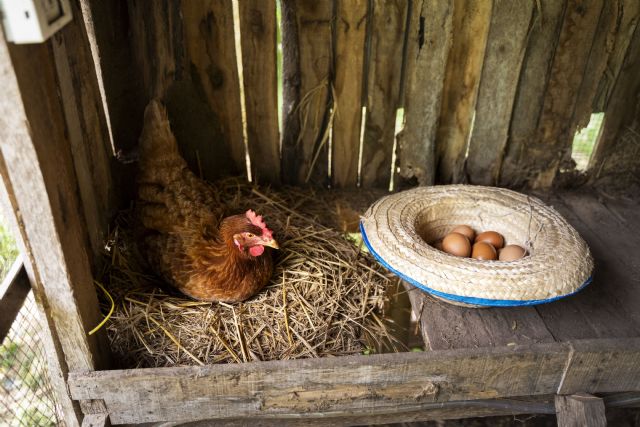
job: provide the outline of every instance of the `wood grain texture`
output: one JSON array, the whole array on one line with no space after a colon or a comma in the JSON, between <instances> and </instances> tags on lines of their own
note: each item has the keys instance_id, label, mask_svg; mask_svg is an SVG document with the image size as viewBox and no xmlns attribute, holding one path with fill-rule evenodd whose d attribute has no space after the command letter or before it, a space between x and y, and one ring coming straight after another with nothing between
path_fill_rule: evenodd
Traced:
<instances>
[{"instance_id":1,"label":"wood grain texture","mask_svg":"<svg viewBox=\"0 0 640 427\"><path fill-rule=\"evenodd\" d=\"M625 59L619 73L608 104L605 111L605 119L602 126L601 135L593 152L589 165L592 181L608 181L619 187L624 188L634 178L629 178L637 175L640 164L637 154L638 145L637 138L640 131L640 102L636 99L640 91L640 83L637 76L640 71L640 25L637 25L626 54Z\"/></svg>"},{"instance_id":2,"label":"wood grain texture","mask_svg":"<svg viewBox=\"0 0 640 427\"><path fill-rule=\"evenodd\" d=\"M201 92L211 110L220 122L221 137L228 148L234 165L234 172L246 171L246 153L243 135L237 59L235 47L232 4L231 0L210 0L208 1L181 1L181 9L183 21L186 50L190 75L197 89Z\"/></svg>"},{"instance_id":3,"label":"wood grain texture","mask_svg":"<svg viewBox=\"0 0 640 427\"><path fill-rule=\"evenodd\" d=\"M570 150L576 128L574 113L576 102L585 72L598 23L603 6L603 0L570 0L567 5L562 28L555 53L539 121L539 137L526 146L527 169L532 173L528 185L532 188L549 188L553 183L563 157L567 150Z\"/></svg>"},{"instance_id":4,"label":"wood grain texture","mask_svg":"<svg viewBox=\"0 0 640 427\"><path fill-rule=\"evenodd\" d=\"M435 156L436 134L439 123L445 77L446 66L453 35L453 3L430 0L421 0L413 2L408 31L406 63L406 84L404 96L405 121L403 129L398 136L398 158L401 177L407 179L416 178L419 185L432 185L435 180L436 161Z\"/></svg>"},{"instance_id":5,"label":"wood grain texture","mask_svg":"<svg viewBox=\"0 0 640 427\"><path fill-rule=\"evenodd\" d=\"M640 387L640 352L640 338L622 339L583 340L571 342L571 350L562 381L558 389L557 394L571 394L580 392L595 393L601 393L626 390L631 391L637 391Z\"/></svg>"},{"instance_id":6,"label":"wood grain texture","mask_svg":"<svg viewBox=\"0 0 640 427\"><path fill-rule=\"evenodd\" d=\"M276 32L276 9L275 0L247 0L239 2L240 26L241 33L243 76L247 126L248 143L254 181L261 182L276 183L280 182L280 157L277 103Z\"/></svg>"},{"instance_id":7,"label":"wood grain texture","mask_svg":"<svg viewBox=\"0 0 640 427\"><path fill-rule=\"evenodd\" d=\"M111 425L110 420L109 422L108 414L89 414L84 417L82 423L82 427L110 427Z\"/></svg>"},{"instance_id":8,"label":"wood grain texture","mask_svg":"<svg viewBox=\"0 0 640 427\"><path fill-rule=\"evenodd\" d=\"M368 0L337 0L334 46L335 52L335 79L334 83L335 95L334 103L335 115L333 126L332 180L334 187L355 187L358 182L358 167L362 112L362 96L364 88L365 43L367 28Z\"/></svg>"},{"instance_id":9,"label":"wood grain texture","mask_svg":"<svg viewBox=\"0 0 640 427\"><path fill-rule=\"evenodd\" d=\"M421 330L426 346L431 350L474 348L514 345L523 345L536 343L555 342L554 338L548 330L540 316L533 307L497 308L478 309L455 306L433 298L422 291L405 283L415 314L419 314Z\"/></svg>"},{"instance_id":10,"label":"wood grain texture","mask_svg":"<svg viewBox=\"0 0 640 427\"><path fill-rule=\"evenodd\" d=\"M311 2L303 0L287 0L282 2L283 8L283 58L284 98L282 151L283 171L283 179L292 184L314 183L324 186L328 184L328 117L332 101L330 88L332 76L332 37L333 1Z\"/></svg>"},{"instance_id":11,"label":"wood grain texture","mask_svg":"<svg viewBox=\"0 0 640 427\"><path fill-rule=\"evenodd\" d=\"M64 409L64 421L71 426L79 425L80 408L68 398L64 384L68 370L91 370L107 364L109 352L101 333L87 338L86 331L98 322L97 302L89 264L90 245L83 223L69 143L65 136L63 108L57 95L56 74L51 42L38 45L8 46L0 35L0 100L0 149L2 153L0 169L10 206L16 217L13 225L24 256L35 297L43 319L46 337L42 340L47 350L51 380L60 404Z\"/></svg>"},{"instance_id":12,"label":"wood grain texture","mask_svg":"<svg viewBox=\"0 0 640 427\"><path fill-rule=\"evenodd\" d=\"M68 138L71 145L71 152L87 228L92 248L92 258L97 259L102 252L108 226L116 210L116 199L111 167L113 156L111 142L95 67L83 21L76 18L56 35L52 45ZM71 2L72 13L76 16L82 15L76 2Z\"/></svg>"},{"instance_id":13,"label":"wood grain texture","mask_svg":"<svg viewBox=\"0 0 640 427\"><path fill-rule=\"evenodd\" d=\"M404 0L373 0L373 5L369 49L368 80L366 97L367 112L363 143L361 178L361 186L366 187L388 188L391 176L391 166L395 134L396 112L399 106L403 64L403 54L407 21L408 3Z\"/></svg>"},{"instance_id":14,"label":"wood grain texture","mask_svg":"<svg viewBox=\"0 0 640 427\"><path fill-rule=\"evenodd\" d=\"M136 145L142 125L142 119L144 106L142 88L137 85L136 68L132 66L133 60L132 45L129 40L129 6L127 2L105 2L97 0L80 0L82 14L91 50L105 110L111 134L114 151L125 153L130 152Z\"/></svg>"},{"instance_id":15,"label":"wood grain texture","mask_svg":"<svg viewBox=\"0 0 640 427\"><path fill-rule=\"evenodd\" d=\"M545 91L548 82L557 41L561 27L566 6L566 0L540 0L540 8L534 8L534 14L530 28L525 55L522 66L512 113L510 132L500 171L499 185L510 187L521 187L528 178L531 173L524 168L528 161L526 148L537 136L540 117L544 100Z\"/></svg>"},{"instance_id":16,"label":"wood grain texture","mask_svg":"<svg viewBox=\"0 0 640 427\"><path fill-rule=\"evenodd\" d=\"M566 396L556 396L555 401L557 418L559 427L606 427L607 424L604 401L600 398L583 393Z\"/></svg>"},{"instance_id":17,"label":"wood grain texture","mask_svg":"<svg viewBox=\"0 0 640 427\"><path fill-rule=\"evenodd\" d=\"M472 123L475 112L475 106L482 69L492 12L492 1L486 0L470 3L460 0L454 0L453 41L447 63L445 83L436 148L438 167L438 181L442 183L460 183L466 180L464 167L469 135L472 130Z\"/></svg>"},{"instance_id":18,"label":"wood grain texture","mask_svg":"<svg viewBox=\"0 0 640 427\"><path fill-rule=\"evenodd\" d=\"M514 3L508 0L495 0L493 7L485 55L475 108L476 114L468 149L467 170L471 184L496 185L508 136L514 103L529 32L531 28L532 15L535 2L531 1Z\"/></svg>"},{"instance_id":19,"label":"wood grain texture","mask_svg":"<svg viewBox=\"0 0 640 427\"><path fill-rule=\"evenodd\" d=\"M0 342L3 342L19 312L31 289L30 282L22 261L20 256L14 263L8 272L0 285Z\"/></svg>"},{"instance_id":20,"label":"wood grain texture","mask_svg":"<svg viewBox=\"0 0 640 427\"><path fill-rule=\"evenodd\" d=\"M609 55L605 73L602 76L598 85L596 99L594 106L594 111L605 111L608 105L615 84L625 59L627 51L632 41L634 33L640 21L640 3L633 0L621 0L615 3L618 9L617 14L618 18L616 32L611 51Z\"/></svg>"},{"instance_id":21,"label":"wood grain texture","mask_svg":"<svg viewBox=\"0 0 640 427\"><path fill-rule=\"evenodd\" d=\"M554 344L539 344L530 346L502 348L342 357L333 359L282 361L213 366L74 373L69 383L72 396L77 399L105 399L112 423L193 420L195 416L205 418L262 417L292 417L308 419L343 416L374 415L408 412L429 408L433 403L524 395L550 394L556 391L568 356L568 348Z\"/></svg>"}]
</instances>

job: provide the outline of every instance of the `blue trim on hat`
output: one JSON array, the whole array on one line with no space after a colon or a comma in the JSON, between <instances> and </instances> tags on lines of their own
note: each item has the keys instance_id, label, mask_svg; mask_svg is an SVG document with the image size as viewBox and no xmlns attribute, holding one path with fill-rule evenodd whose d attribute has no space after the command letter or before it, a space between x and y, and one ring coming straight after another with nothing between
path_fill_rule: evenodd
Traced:
<instances>
[{"instance_id":1,"label":"blue trim on hat","mask_svg":"<svg viewBox=\"0 0 640 427\"><path fill-rule=\"evenodd\" d=\"M362 222L360 222L360 229L365 245L373 256L386 268L398 276L412 285L422 290L442 298L462 303L475 305L488 306L500 306L504 307L515 306L528 306L552 302L575 294L583 289L592 282L592 275L576 290L568 294L558 296L546 299L536 300L505 300L489 299L457 295L446 293L432 289L418 282L414 279L393 268L374 250L368 239Z\"/></svg>"}]
</instances>

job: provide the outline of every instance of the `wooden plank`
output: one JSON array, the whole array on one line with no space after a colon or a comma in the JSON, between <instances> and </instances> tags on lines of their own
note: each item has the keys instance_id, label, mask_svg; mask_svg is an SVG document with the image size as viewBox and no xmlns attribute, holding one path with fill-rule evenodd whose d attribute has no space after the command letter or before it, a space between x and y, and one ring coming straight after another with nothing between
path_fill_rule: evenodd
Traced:
<instances>
[{"instance_id":1,"label":"wooden plank","mask_svg":"<svg viewBox=\"0 0 640 427\"><path fill-rule=\"evenodd\" d=\"M361 186L368 187L388 188L391 176L391 166L395 134L396 112L399 106L403 64L403 51L407 21L408 3L404 0L374 0L372 4L371 36L369 42L369 54L367 94L367 110L362 152Z\"/></svg>"},{"instance_id":2,"label":"wooden plank","mask_svg":"<svg viewBox=\"0 0 640 427\"><path fill-rule=\"evenodd\" d=\"M331 173L333 186L338 187L355 187L358 183L358 167L362 112L362 96L364 88L365 43L367 28L368 0L336 0L337 4L334 42L335 56L335 77L334 86L335 94L334 105L335 115L333 125L332 169Z\"/></svg>"},{"instance_id":3,"label":"wooden plank","mask_svg":"<svg viewBox=\"0 0 640 427\"><path fill-rule=\"evenodd\" d=\"M635 338L625 339L581 340L571 342L571 349L565 372L557 394L572 394L580 392L595 393L601 393L621 391L640 391L640 352L640 338Z\"/></svg>"},{"instance_id":4,"label":"wooden plank","mask_svg":"<svg viewBox=\"0 0 640 427\"><path fill-rule=\"evenodd\" d=\"M203 418L262 417L310 418L410 412L422 409L422 405L430 403L552 393L556 391L568 356L567 348L555 344L539 344L531 346L516 346L503 348L355 356L325 359L265 362L197 367L188 367L73 373L69 381L71 395L76 399L105 399L112 423L190 420L196 414Z\"/></svg>"},{"instance_id":5,"label":"wooden plank","mask_svg":"<svg viewBox=\"0 0 640 427\"><path fill-rule=\"evenodd\" d=\"M622 13L622 5L620 1L609 1L604 2L597 26L588 60L582 78L582 82L578 92L573 115L573 120L577 129L581 129L587 126L597 100L598 88L601 81L605 77L610 56L613 50L616 37L619 30L619 26ZM571 150L567 150L566 156L567 160L571 155Z\"/></svg>"},{"instance_id":6,"label":"wooden plank","mask_svg":"<svg viewBox=\"0 0 640 427\"><path fill-rule=\"evenodd\" d=\"M604 401L600 398L584 393L567 396L556 396L555 402L556 406L556 411L559 427L606 427L607 424Z\"/></svg>"},{"instance_id":7,"label":"wooden plank","mask_svg":"<svg viewBox=\"0 0 640 427\"><path fill-rule=\"evenodd\" d=\"M407 179L415 178L420 185L432 185L435 180L435 158L436 132L439 124L447 60L452 41L453 13L453 6L451 2L421 0L413 2L408 31L406 63L406 87L404 95L405 121L403 129L398 136L398 157L401 177Z\"/></svg>"},{"instance_id":8,"label":"wooden plank","mask_svg":"<svg viewBox=\"0 0 640 427\"><path fill-rule=\"evenodd\" d=\"M64 119L56 87L51 41L38 45L11 46L12 65L9 55L9 47L0 35L0 77L2 94L0 98L0 174L4 183L2 187L3 202L8 199L12 214L4 216L10 221L22 253L46 333L43 340L47 355L50 377L58 403L63 409L63 419L68 426L78 426L81 415L79 406L69 398L65 383L69 369L86 370L105 365L109 352L100 334L87 338L84 332L98 320L97 302L89 268L87 239L80 223L80 204L76 197L77 191L72 185L73 169L69 148L64 137Z\"/></svg>"},{"instance_id":9,"label":"wooden plank","mask_svg":"<svg viewBox=\"0 0 640 427\"><path fill-rule=\"evenodd\" d=\"M263 427L296 426L330 426L334 427L343 426L395 425L401 423L414 423L424 421L437 421L466 418L507 415L530 414L555 414L553 398L545 397L534 400L530 398L506 399L490 399L473 401L453 402L447 402L432 404L421 404L422 410L378 415L369 415L365 414L349 416L327 417L313 419L297 417L293 418L259 418L250 420L239 418L232 419L202 420L188 423L188 427L209 427L219 425L227 427L245 427L249 423ZM182 423L163 423L159 426L152 424L157 427L168 427L182 425ZM426 424L421 423L409 425L413 427L420 427ZM147 423L144 427L151 427Z\"/></svg>"},{"instance_id":10,"label":"wooden plank","mask_svg":"<svg viewBox=\"0 0 640 427\"><path fill-rule=\"evenodd\" d=\"M109 223L117 208L115 201L113 180L111 174L111 164L113 153L101 95L88 40L82 20L76 18L55 36L55 41L52 45L63 108L75 171L77 178L84 215L95 260L101 255ZM75 2L71 2L71 11L74 16L80 16L81 12Z\"/></svg>"},{"instance_id":11,"label":"wooden plank","mask_svg":"<svg viewBox=\"0 0 640 427\"><path fill-rule=\"evenodd\" d=\"M514 102L531 22L535 2L514 3L508 0L496 0L494 3L484 60L475 109L476 113L468 150L467 167L470 182L474 184L487 185L496 185L507 140Z\"/></svg>"},{"instance_id":12,"label":"wooden plank","mask_svg":"<svg viewBox=\"0 0 640 427\"><path fill-rule=\"evenodd\" d=\"M589 246L595 260L594 277L593 283L578 294L567 299L548 304L537 306L537 311L542 317L547 327L557 340L564 341L573 339L623 337L638 337L640 332L636 307L640 296L634 285L639 272L632 253L625 253L625 247L619 247L618 239L614 237L627 232L618 229L616 225L603 221L604 216L589 218L591 209L597 208L589 195L580 195L574 196L563 194L561 199L555 197L549 201L582 236Z\"/></svg>"},{"instance_id":13,"label":"wooden plank","mask_svg":"<svg viewBox=\"0 0 640 427\"><path fill-rule=\"evenodd\" d=\"M243 76L249 153L251 160L253 179L258 182L280 183L280 156L278 118L276 48L276 7L275 0L247 0L239 2L239 14L241 35Z\"/></svg>"},{"instance_id":14,"label":"wooden plank","mask_svg":"<svg viewBox=\"0 0 640 427\"><path fill-rule=\"evenodd\" d=\"M242 119L237 61L235 46L232 0L211 1L181 2L185 42L191 77L202 94L207 104L220 123L222 138L229 150L234 165L233 172L246 171L246 153L243 135Z\"/></svg>"},{"instance_id":15,"label":"wooden plank","mask_svg":"<svg viewBox=\"0 0 640 427\"><path fill-rule=\"evenodd\" d=\"M566 0L541 0L535 3L541 6L534 9L534 16L529 30L526 54L524 58L513 108L509 138L501 166L499 182L501 186L520 187L528 178L529 172L524 166L528 160L526 148L537 135L540 117L544 100L545 89L548 82L557 41L562 24L566 4Z\"/></svg>"},{"instance_id":16,"label":"wooden plank","mask_svg":"<svg viewBox=\"0 0 640 427\"><path fill-rule=\"evenodd\" d=\"M128 153L135 147L142 128L142 121L145 97L141 94L142 88L136 84L136 68L131 66L133 62L132 47L129 38L129 29L128 2L105 2L89 0L80 0L82 14L92 54L110 134L114 152Z\"/></svg>"},{"instance_id":17,"label":"wooden plank","mask_svg":"<svg viewBox=\"0 0 640 427\"><path fill-rule=\"evenodd\" d=\"M328 117L331 106L330 86L332 63L332 36L333 2L310 2L303 0L287 0L282 2L283 72L284 87L283 100L283 127L282 148L283 180L290 184L301 184L310 182L326 186L328 182Z\"/></svg>"},{"instance_id":18,"label":"wooden plank","mask_svg":"<svg viewBox=\"0 0 640 427\"><path fill-rule=\"evenodd\" d=\"M447 64L443 99L439 126L437 136L438 180L442 183L459 183L465 180L464 164L469 134L471 133L477 94L483 63L492 9L492 1L486 0L470 3L463 0L454 0L453 41Z\"/></svg>"},{"instance_id":19,"label":"wooden plank","mask_svg":"<svg viewBox=\"0 0 640 427\"><path fill-rule=\"evenodd\" d=\"M637 78L640 68L640 25L637 25L634 34L605 112L605 119L602 126L601 135L594 150L589 165L592 181L608 180L616 186L624 188L629 181L629 175L633 176L636 172L638 167L637 144L637 135L640 131L637 121L638 113L640 106L637 100L637 95L640 91L640 83Z\"/></svg>"},{"instance_id":20,"label":"wooden plank","mask_svg":"<svg viewBox=\"0 0 640 427\"><path fill-rule=\"evenodd\" d=\"M547 342L555 342L554 338L547 329L542 319L533 307L495 308L487 308L483 309L459 307L434 298L415 288L410 285L406 284L414 312L419 317L422 334L428 349L434 350L474 348L515 345L522 345Z\"/></svg>"},{"instance_id":21,"label":"wooden plank","mask_svg":"<svg viewBox=\"0 0 640 427\"><path fill-rule=\"evenodd\" d=\"M5 277L0 285L0 344L4 340L12 325L23 305L31 289L29 279L23 265L22 258L18 257Z\"/></svg>"},{"instance_id":22,"label":"wooden plank","mask_svg":"<svg viewBox=\"0 0 640 427\"><path fill-rule=\"evenodd\" d=\"M606 71L602 76L598 85L596 101L594 104L594 111L605 111L611 98L611 95L625 59L627 51L633 38L633 35L640 21L640 3L634 0L622 0L617 3L619 21L611 52L608 58L608 62L606 67Z\"/></svg>"},{"instance_id":23,"label":"wooden plank","mask_svg":"<svg viewBox=\"0 0 640 427\"><path fill-rule=\"evenodd\" d=\"M529 170L530 176L528 184L531 188L549 188L552 184L564 155L570 148L576 128L573 118L576 102L583 78L603 5L603 0L569 0L565 14L562 28L555 53L539 121L539 138L527 144L524 157L527 161L524 167Z\"/></svg>"},{"instance_id":24,"label":"wooden plank","mask_svg":"<svg viewBox=\"0 0 640 427\"><path fill-rule=\"evenodd\" d=\"M92 414L86 415L83 419L82 423L82 427L110 427L111 424L108 418L108 414Z\"/></svg>"}]
</instances>

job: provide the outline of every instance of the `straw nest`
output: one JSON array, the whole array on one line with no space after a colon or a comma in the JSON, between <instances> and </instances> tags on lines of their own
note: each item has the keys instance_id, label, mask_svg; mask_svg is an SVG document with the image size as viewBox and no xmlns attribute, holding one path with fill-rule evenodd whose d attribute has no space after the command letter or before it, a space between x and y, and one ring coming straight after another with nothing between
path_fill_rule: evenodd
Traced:
<instances>
[{"instance_id":1,"label":"straw nest","mask_svg":"<svg viewBox=\"0 0 640 427\"><path fill-rule=\"evenodd\" d=\"M267 288L250 300L239 304L208 303L191 300L170 289L146 269L145 264L137 252L133 236L135 221L132 211L120 213L107 245L105 269L100 282L115 301L115 309L107 325L108 336L113 349L126 367L152 367L334 356L359 353L394 347L395 343L380 312L386 298L385 289L391 280L389 275L368 255L334 229L321 224L318 220L331 211L314 193L293 189L280 191L260 190L239 180L228 179L211 185L218 200L230 210L238 212L251 207L264 216L282 247L275 259L275 272ZM104 301L104 307L107 311L110 304Z\"/></svg>"},{"instance_id":2,"label":"straw nest","mask_svg":"<svg viewBox=\"0 0 640 427\"><path fill-rule=\"evenodd\" d=\"M364 214L362 225L371 250L394 270L415 285L449 300L484 305L529 305L544 302L573 293L589 282L593 266L593 261L588 246L573 227L559 214L538 199L509 190L491 187L450 185L413 189L380 199ZM506 244L517 244L525 247L529 255L514 262L486 261L456 257L435 249L428 243L443 237L459 224L467 224L477 230L495 230L504 235Z\"/></svg>"}]
</instances>

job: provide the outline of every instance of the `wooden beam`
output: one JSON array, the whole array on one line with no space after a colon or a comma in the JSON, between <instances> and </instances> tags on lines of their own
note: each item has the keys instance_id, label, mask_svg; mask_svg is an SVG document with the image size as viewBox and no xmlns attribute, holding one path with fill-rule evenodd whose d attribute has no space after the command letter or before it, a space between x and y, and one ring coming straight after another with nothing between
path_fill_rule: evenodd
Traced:
<instances>
[{"instance_id":1,"label":"wooden beam","mask_svg":"<svg viewBox=\"0 0 640 427\"><path fill-rule=\"evenodd\" d=\"M333 125L332 180L335 187L355 187L358 182L358 168L362 113L364 84L365 48L368 12L368 0L337 0L334 46L335 56L335 79L334 83L335 95L334 104L335 116Z\"/></svg>"},{"instance_id":2,"label":"wooden beam","mask_svg":"<svg viewBox=\"0 0 640 427\"><path fill-rule=\"evenodd\" d=\"M492 11L493 1L486 0L470 3L463 0L454 0L453 17L453 41L448 59L440 121L437 136L437 145L436 149L438 168L438 180L442 183L459 183L465 181L464 163L470 131L471 133L477 95L483 64Z\"/></svg>"},{"instance_id":3,"label":"wooden beam","mask_svg":"<svg viewBox=\"0 0 640 427\"><path fill-rule=\"evenodd\" d=\"M404 0L373 0L371 35L369 42L369 57L366 100L367 112L362 151L361 186L368 187L389 188L395 133L396 112L399 107L403 65L403 51L407 22L408 2Z\"/></svg>"},{"instance_id":4,"label":"wooden beam","mask_svg":"<svg viewBox=\"0 0 640 427\"><path fill-rule=\"evenodd\" d=\"M602 399L585 393L574 394L576 395L564 396L556 396L555 401L557 418L559 427L606 427L605 405Z\"/></svg>"},{"instance_id":5,"label":"wooden beam","mask_svg":"<svg viewBox=\"0 0 640 427\"><path fill-rule=\"evenodd\" d=\"M533 10L535 2L514 3L508 0L495 0L493 7L485 55L475 108L476 113L468 149L467 170L471 184L496 185L505 148L507 141L517 87L531 23Z\"/></svg>"},{"instance_id":6,"label":"wooden beam","mask_svg":"<svg viewBox=\"0 0 640 427\"><path fill-rule=\"evenodd\" d=\"M419 410L430 403L553 393L557 391L570 348L562 345L537 344L530 346L515 346L454 351L442 351L343 357L332 359L281 361L228 365L74 373L68 382L74 399L104 399L113 423L188 420L196 413L203 418L263 417L297 417L314 418L409 412Z\"/></svg>"},{"instance_id":7,"label":"wooden beam","mask_svg":"<svg viewBox=\"0 0 640 427\"><path fill-rule=\"evenodd\" d=\"M22 258L18 257L0 285L0 343L4 340L27 297L31 289L29 279L23 265Z\"/></svg>"},{"instance_id":8,"label":"wooden beam","mask_svg":"<svg viewBox=\"0 0 640 427\"><path fill-rule=\"evenodd\" d=\"M275 0L245 0L239 2L239 11L242 52L242 61L248 144L254 182L280 183L280 160L277 87L276 41L277 29Z\"/></svg>"},{"instance_id":9,"label":"wooden beam","mask_svg":"<svg viewBox=\"0 0 640 427\"><path fill-rule=\"evenodd\" d=\"M436 161L435 157L437 129L440 121L440 110L443 98L443 91L447 61L452 41L453 3L434 0L421 0L413 2L408 31L406 62L406 85L404 92L405 123L402 131L398 136L398 157L401 177L407 179L415 178L420 185L432 185L435 180Z\"/></svg>"}]
</instances>

